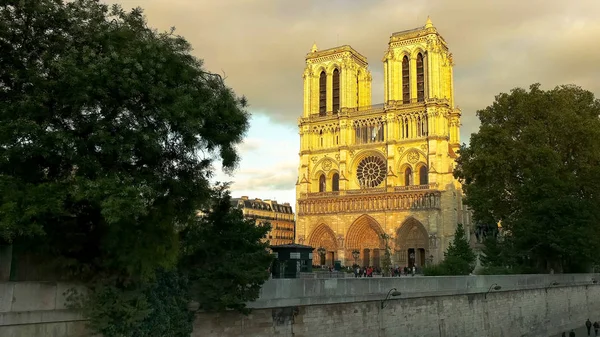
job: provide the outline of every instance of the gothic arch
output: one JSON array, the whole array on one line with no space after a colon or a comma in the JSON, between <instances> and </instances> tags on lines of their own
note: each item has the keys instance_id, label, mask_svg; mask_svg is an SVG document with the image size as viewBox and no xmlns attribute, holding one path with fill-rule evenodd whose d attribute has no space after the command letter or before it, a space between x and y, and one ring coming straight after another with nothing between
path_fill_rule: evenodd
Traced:
<instances>
[{"instance_id":1,"label":"gothic arch","mask_svg":"<svg viewBox=\"0 0 600 337\"><path fill-rule=\"evenodd\" d=\"M361 161L362 160L368 156L369 156L373 155L381 157L387 164L387 161L386 157L382 152L375 150L364 150L362 151L357 153L353 158L349 166L347 166L347 167L350 172L355 172L358 165Z\"/></svg>"},{"instance_id":2,"label":"gothic arch","mask_svg":"<svg viewBox=\"0 0 600 337\"><path fill-rule=\"evenodd\" d=\"M328 76L332 76L335 69L338 69L341 75L342 67L336 62L332 62L327 68L326 72Z\"/></svg>"},{"instance_id":3,"label":"gothic arch","mask_svg":"<svg viewBox=\"0 0 600 337\"><path fill-rule=\"evenodd\" d=\"M417 60L416 59L419 53L421 53L421 54L425 60L426 54L426 50L420 47L417 47L410 53L409 58Z\"/></svg>"},{"instance_id":4,"label":"gothic arch","mask_svg":"<svg viewBox=\"0 0 600 337\"><path fill-rule=\"evenodd\" d=\"M396 167L397 172L401 172L407 165L410 165L413 170L417 167L418 163L426 163L427 161L427 156L422 150L415 148L409 148L402 153L399 158ZM409 164L407 156L411 151L415 151L419 154L419 158L418 161L414 164Z\"/></svg>"},{"instance_id":5,"label":"gothic arch","mask_svg":"<svg viewBox=\"0 0 600 337\"><path fill-rule=\"evenodd\" d=\"M408 217L396 231L394 259L401 265L411 265L414 263L421 266L426 262L429 251L429 239L427 231L420 221L419 221L413 217ZM409 253L415 254L414 258L410 256Z\"/></svg>"},{"instance_id":6,"label":"gothic arch","mask_svg":"<svg viewBox=\"0 0 600 337\"><path fill-rule=\"evenodd\" d=\"M347 249L384 249L384 243L381 236L384 232L378 222L369 215L363 214L354 221L348 230L345 241Z\"/></svg>"},{"instance_id":7,"label":"gothic arch","mask_svg":"<svg viewBox=\"0 0 600 337\"><path fill-rule=\"evenodd\" d=\"M327 249L327 251L337 251L338 247L337 241L334 233L328 225L322 223L314 229L311 234L309 240L309 245L316 249L320 247L323 247Z\"/></svg>"}]
</instances>

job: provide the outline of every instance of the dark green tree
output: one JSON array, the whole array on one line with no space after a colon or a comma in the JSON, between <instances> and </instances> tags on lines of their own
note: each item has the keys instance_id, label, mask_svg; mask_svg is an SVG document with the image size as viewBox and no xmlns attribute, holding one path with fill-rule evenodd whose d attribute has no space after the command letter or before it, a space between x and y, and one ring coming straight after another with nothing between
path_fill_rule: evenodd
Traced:
<instances>
[{"instance_id":1,"label":"dark green tree","mask_svg":"<svg viewBox=\"0 0 600 337\"><path fill-rule=\"evenodd\" d=\"M600 192L600 101L590 92L576 86L560 86L548 91L540 89L540 84L533 84L528 91L520 88L498 95L492 105L477 112L481 125L478 133L472 135L469 146L462 145L455 176L462 181L466 197L465 201L474 212L475 220L484 223L496 223L501 220L505 236L502 245L509 245L517 257L512 263L537 268L540 272L552 268L556 271L572 272L584 270L596 260L600 246Z\"/></svg>"},{"instance_id":2,"label":"dark green tree","mask_svg":"<svg viewBox=\"0 0 600 337\"><path fill-rule=\"evenodd\" d=\"M233 169L238 159L235 147L241 140L248 126L248 116L244 109L245 99L236 97L219 76L204 70L201 61L192 56L189 42L172 32L160 33L148 26L140 9L125 12L118 5L110 8L96 0L39 0L9 1L0 4L0 162L0 235L5 241L28 245L28 249L62 261L80 278L115 276L126 281L151 278L157 268L174 266L179 248L177 228L196 221L196 212L210 195L209 180L213 159L221 159L225 169Z\"/></svg>"},{"instance_id":3,"label":"dark green tree","mask_svg":"<svg viewBox=\"0 0 600 337\"><path fill-rule=\"evenodd\" d=\"M181 232L182 254L180 263L182 271L187 274L190 281L192 298L200 303L200 308L207 311L221 311L227 309L235 309L247 314L246 302L254 300L258 297L261 285L269 278L269 271L273 258L267 250L268 242L260 242L270 230L270 224L256 224L254 219L244 219L242 211L232 206L231 198L224 186L215 190L213 201L202 212L202 216L194 223L189 225Z\"/></svg>"},{"instance_id":4,"label":"dark green tree","mask_svg":"<svg viewBox=\"0 0 600 337\"><path fill-rule=\"evenodd\" d=\"M448 275L468 275L473 270L477 256L476 256L469 244L466 237L465 231L462 224L458 224L455 233L453 242L449 246L445 253L444 252L445 258L441 265Z\"/></svg>"}]
</instances>

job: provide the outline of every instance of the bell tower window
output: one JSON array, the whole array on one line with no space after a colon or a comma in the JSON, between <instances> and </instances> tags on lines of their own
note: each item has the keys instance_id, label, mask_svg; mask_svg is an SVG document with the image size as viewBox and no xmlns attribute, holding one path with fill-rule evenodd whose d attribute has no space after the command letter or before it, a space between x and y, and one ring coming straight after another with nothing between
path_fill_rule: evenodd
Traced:
<instances>
[{"instance_id":1,"label":"bell tower window","mask_svg":"<svg viewBox=\"0 0 600 337\"><path fill-rule=\"evenodd\" d=\"M419 170L419 184L422 185L427 185L428 183L428 170L426 166L421 166Z\"/></svg>"},{"instance_id":2,"label":"bell tower window","mask_svg":"<svg viewBox=\"0 0 600 337\"><path fill-rule=\"evenodd\" d=\"M334 173L332 177L332 191L339 191L339 175L338 173Z\"/></svg>"},{"instance_id":3,"label":"bell tower window","mask_svg":"<svg viewBox=\"0 0 600 337\"><path fill-rule=\"evenodd\" d=\"M326 88L327 78L325 71L322 71L319 78L319 115L324 116L326 113L326 100L327 92Z\"/></svg>"},{"instance_id":4,"label":"bell tower window","mask_svg":"<svg viewBox=\"0 0 600 337\"><path fill-rule=\"evenodd\" d=\"M404 176L404 180L405 186L409 186L412 185L413 178L412 171L410 167L408 167L405 169Z\"/></svg>"},{"instance_id":5,"label":"bell tower window","mask_svg":"<svg viewBox=\"0 0 600 337\"><path fill-rule=\"evenodd\" d=\"M326 190L326 178L324 174L322 174L319 179L319 192L325 192Z\"/></svg>"},{"instance_id":6,"label":"bell tower window","mask_svg":"<svg viewBox=\"0 0 600 337\"><path fill-rule=\"evenodd\" d=\"M417 82L417 101L419 102L423 102L424 100L424 67L423 56L420 52L417 56L416 66Z\"/></svg>"},{"instance_id":7,"label":"bell tower window","mask_svg":"<svg viewBox=\"0 0 600 337\"><path fill-rule=\"evenodd\" d=\"M406 104L410 103L410 85L409 60L407 56L404 56L403 60L402 61L402 91L403 103Z\"/></svg>"},{"instance_id":8,"label":"bell tower window","mask_svg":"<svg viewBox=\"0 0 600 337\"><path fill-rule=\"evenodd\" d=\"M340 108L340 73L338 69L337 68L333 70L332 83L332 91L333 97L332 101L333 109L333 113L338 113L338 112Z\"/></svg>"}]
</instances>

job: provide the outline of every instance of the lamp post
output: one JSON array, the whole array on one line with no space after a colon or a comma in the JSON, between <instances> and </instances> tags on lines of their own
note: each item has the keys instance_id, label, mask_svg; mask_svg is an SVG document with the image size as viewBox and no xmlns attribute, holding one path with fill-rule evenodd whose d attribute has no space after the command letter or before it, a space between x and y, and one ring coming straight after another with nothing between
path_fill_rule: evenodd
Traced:
<instances>
[{"instance_id":1,"label":"lamp post","mask_svg":"<svg viewBox=\"0 0 600 337\"><path fill-rule=\"evenodd\" d=\"M326 249L323 247L319 247L317 250L319 254L321 261L320 259L320 264L323 265L325 265L325 259Z\"/></svg>"},{"instance_id":2,"label":"lamp post","mask_svg":"<svg viewBox=\"0 0 600 337\"><path fill-rule=\"evenodd\" d=\"M389 290L384 300L382 301L380 306L382 310L384 308L387 301L389 300L390 296L396 297L401 295L401 292L397 291L397 289L395 288L393 288Z\"/></svg>"},{"instance_id":3,"label":"lamp post","mask_svg":"<svg viewBox=\"0 0 600 337\"><path fill-rule=\"evenodd\" d=\"M486 293L485 292L484 298L487 298L487 294L491 292L493 291L491 290L493 290L497 291L501 289L501 286L498 285L494 283L495 284L492 284Z\"/></svg>"},{"instance_id":4,"label":"lamp post","mask_svg":"<svg viewBox=\"0 0 600 337\"><path fill-rule=\"evenodd\" d=\"M354 259L355 265L357 265L357 261L360 255L360 251L358 249L354 249L352 252L352 255Z\"/></svg>"}]
</instances>

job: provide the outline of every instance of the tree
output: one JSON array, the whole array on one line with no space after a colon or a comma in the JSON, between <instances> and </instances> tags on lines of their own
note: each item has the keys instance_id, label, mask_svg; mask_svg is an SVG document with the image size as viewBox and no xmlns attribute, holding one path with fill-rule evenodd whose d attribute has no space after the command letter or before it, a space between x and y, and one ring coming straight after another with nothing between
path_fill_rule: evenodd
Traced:
<instances>
[{"instance_id":1,"label":"tree","mask_svg":"<svg viewBox=\"0 0 600 337\"><path fill-rule=\"evenodd\" d=\"M442 264L448 275L468 275L473 270L476 259L476 256L469 244L466 237L464 229L462 224L458 224L455 233L453 242L449 246L447 250L444 254L445 258Z\"/></svg>"},{"instance_id":2,"label":"tree","mask_svg":"<svg viewBox=\"0 0 600 337\"><path fill-rule=\"evenodd\" d=\"M390 235L383 233L382 232L381 237L384 241L385 245L385 250L384 255L382 261L382 272L383 276L390 276L391 269L392 265L391 256L391 249L389 245L389 243Z\"/></svg>"},{"instance_id":3,"label":"tree","mask_svg":"<svg viewBox=\"0 0 600 337\"><path fill-rule=\"evenodd\" d=\"M191 224L181 232L182 252L180 267L182 271L187 274L192 286L192 297L199 302L200 308L206 311L220 311L228 309L235 309L247 314L246 302L252 301L258 298L261 285L270 277L268 271L273 259L267 250L269 242L261 242L270 230L270 224L256 224L254 219L244 219L241 210L232 207L231 198L225 187L215 188L215 193L212 203L202 211L202 215L195 223Z\"/></svg>"},{"instance_id":4,"label":"tree","mask_svg":"<svg viewBox=\"0 0 600 337\"><path fill-rule=\"evenodd\" d=\"M600 101L590 92L576 86L560 86L548 91L541 90L539 84L533 84L528 91L520 88L513 89L509 94L503 93L497 96L493 104L477 112L481 125L479 131L471 136L470 145L462 145L455 175L462 182L466 197L465 202L474 211L474 220L483 223L497 223L501 221L505 233L502 246L510 246L517 257L513 263L532 266L541 271L551 268L557 271L583 271L595 261L600 244L597 239L600 235L600 147Z\"/></svg>"},{"instance_id":5,"label":"tree","mask_svg":"<svg viewBox=\"0 0 600 337\"><path fill-rule=\"evenodd\" d=\"M185 39L171 32L160 33L148 27L140 8L125 13L118 5L110 8L96 0L39 0L35 1L5 1L0 7L0 188L0 235L5 241L26 244L29 249L62 261L81 278L117 276L125 282L151 278L159 267L169 268L175 264L179 248L177 229L196 221L196 212L210 196L209 179L214 159L221 159L225 169L233 169L239 159L235 149L248 127L248 114L244 111L245 101L225 86L222 77L203 70L201 61L190 55L191 47Z\"/></svg>"}]
</instances>

